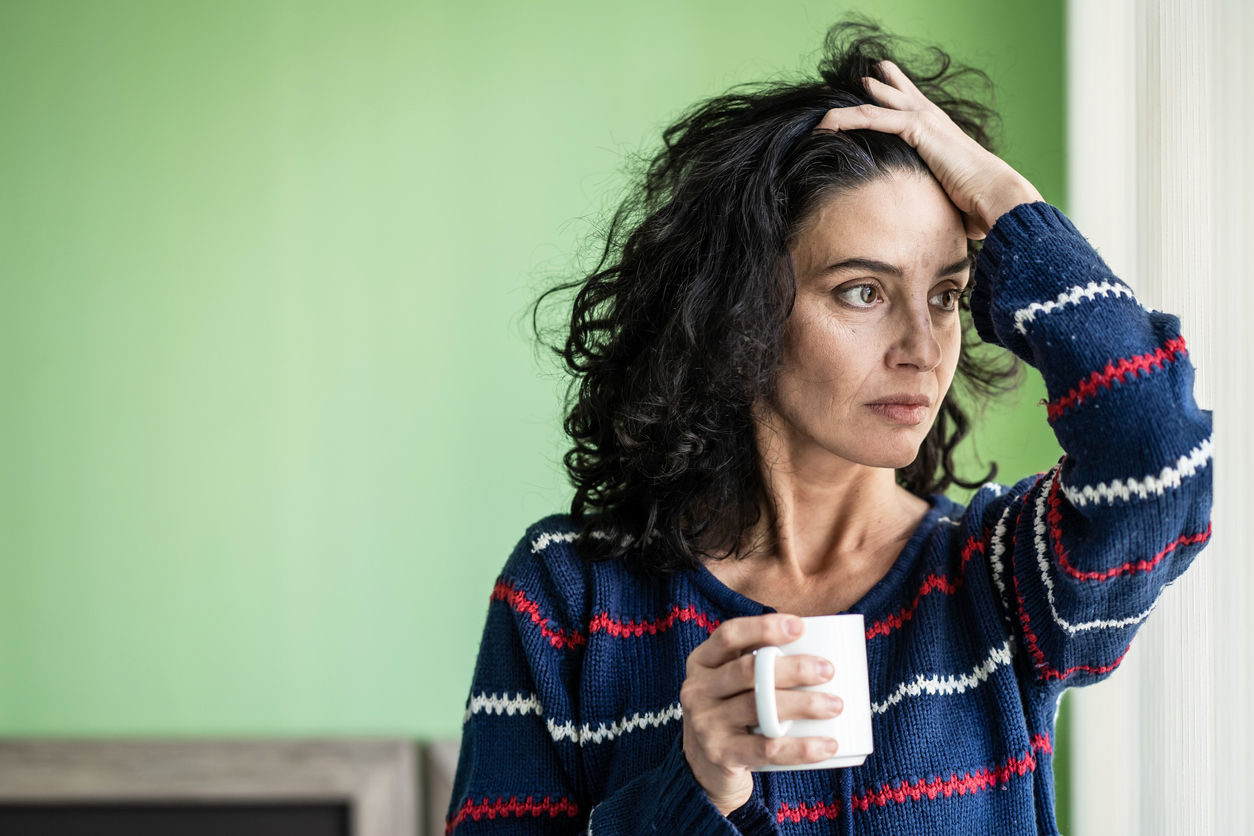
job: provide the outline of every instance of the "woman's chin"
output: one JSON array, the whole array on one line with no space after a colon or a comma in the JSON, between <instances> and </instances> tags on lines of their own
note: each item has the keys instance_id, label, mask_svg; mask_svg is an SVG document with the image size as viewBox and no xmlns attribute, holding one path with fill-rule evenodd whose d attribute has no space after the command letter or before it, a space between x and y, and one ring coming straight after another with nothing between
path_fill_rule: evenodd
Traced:
<instances>
[{"instance_id":1,"label":"woman's chin","mask_svg":"<svg viewBox=\"0 0 1254 836\"><path fill-rule=\"evenodd\" d=\"M890 437L879 439L880 443L869 445L851 460L869 467L892 469L900 469L911 465L917 458L924 437L915 437L916 433L892 433Z\"/></svg>"},{"instance_id":2,"label":"woman's chin","mask_svg":"<svg viewBox=\"0 0 1254 836\"><path fill-rule=\"evenodd\" d=\"M878 449L872 452L860 451L854 454L847 454L843 451L833 450L836 454L856 464L870 467L895 470L906 467L913 463L917 457L919 446L917 444L896 449Z\"/></svg>"}]
</instances>

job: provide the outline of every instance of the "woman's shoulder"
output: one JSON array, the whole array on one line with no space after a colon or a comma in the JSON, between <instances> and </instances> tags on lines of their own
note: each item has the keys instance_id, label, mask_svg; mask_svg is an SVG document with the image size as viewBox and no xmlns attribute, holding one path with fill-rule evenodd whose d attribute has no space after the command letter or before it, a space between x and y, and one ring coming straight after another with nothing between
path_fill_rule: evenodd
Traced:
<instances>
[{"instance_id":1,"label":"woman's shoulder","mask_svg":"<svg viewBox=\"0 0 1254 836\"><path fill-rule=\"evenodd\" d=\"M551 514L529 525L514 547L502 571L504 577L519 580L537 576L574 580L573 576L581 574L583 562L578 555L574 545L578 535L578 528L567 514Z\"/></svg>"},{"instance_id":2,"label":"woman's shoulder","mask_svg":"<svg viewBox=\"0 0 1254 836\"><path fill-rule=\"evenodd\" d=\"M592 562L582 558L575 547L580 528L568 514L552 514L532 523L517 542L506 563L497 582L497 588L520 599L520 605L535 606L548 612L559 611L565 621L578 622L585 619L593 604L592 598L598 585L598 578L607 574L626 574L621 561Z\"/></svg>"}]
</instances>

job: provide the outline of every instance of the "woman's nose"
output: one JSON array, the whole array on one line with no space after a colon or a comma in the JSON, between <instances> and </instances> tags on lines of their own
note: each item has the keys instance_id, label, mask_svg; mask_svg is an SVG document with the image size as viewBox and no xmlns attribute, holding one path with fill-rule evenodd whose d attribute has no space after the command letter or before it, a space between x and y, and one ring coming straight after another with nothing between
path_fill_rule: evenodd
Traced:
<instances>
[{"instance_id":1,"label":"woman's nose","mask_svg":"<svg viewBox=\"0 0 1254 836\"><path fill-rule=\"evenodd\" d=\"M941 360L941 346L934 333L930 311L925 304L922 310L911 309L903 312L898 330L897 338L890 352L889 361L892 366L913 366L922 372L930 372L938 366Z\"/></svg>"}]
</instances>

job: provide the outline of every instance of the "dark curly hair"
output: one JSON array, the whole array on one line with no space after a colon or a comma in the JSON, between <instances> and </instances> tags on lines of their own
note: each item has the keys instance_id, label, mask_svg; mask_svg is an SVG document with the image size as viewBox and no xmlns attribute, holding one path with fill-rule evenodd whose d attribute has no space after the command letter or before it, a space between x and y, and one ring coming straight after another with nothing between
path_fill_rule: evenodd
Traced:
<instances>
[{"instance_id":1,"label":"dark curly hair","mask_svg":"<svg viewBox=\"0 0 1254 836\"><path fill-rule=\"evenodd\" d=\"M631 567L661 574L698 567L701 558L744 553L745 539L769 506L759 467L751 407L772 393L796 287L789 247L803 223L824 200L897 171L932 175L923 159L898 136L872 131L814 131L827 109L877 102L864 90L863 76L882 77L876 62L890 59L968 134L991 151L995 112L981 101L992 89L986 74L954 64L940 48L919 49L856 17L830 28L816 78L739 86L694 108L663 132L663 147L644 165L635 185L608 223L597 264L588 276L547 290L532 307L533 326L544 343L539 313L546 299L560 291L576 291L563 343L553 347L571 375L564 429L574 444L563 460L575 489L570 516L579 529L576 550L589 561L626 557ZM953 452L970 429L970 421L952 386L914 462L896 472L899 484L920 497L956 485L972 488L996 473L969 482L956 475ZM1019 370L1011 354L978 350L964 299L962 352L954 381L983 399L1016 385Z\"/></svg>"}]
</instances>

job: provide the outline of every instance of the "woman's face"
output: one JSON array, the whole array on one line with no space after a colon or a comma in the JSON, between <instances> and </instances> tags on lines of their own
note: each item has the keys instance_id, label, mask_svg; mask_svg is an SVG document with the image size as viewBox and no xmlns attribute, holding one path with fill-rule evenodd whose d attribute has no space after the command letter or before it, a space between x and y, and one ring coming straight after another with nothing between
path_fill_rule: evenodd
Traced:
<instances>
[{"instance_id":1,"label":"woman's face","mask_svg":"<svg viewBox=\"0 0 1254 836\"><path fill-rule=\"evenodd\" d=\"M960 214L934 179L912 173L890 175L825 202L805 223L792 250L798 293L786 330L784 352L771 409L782 437L795 454L829 453L846 461L875 467L898 468L910 464L931 427L953 377L962 343L957 298L970 279L967 243Z\"/></svg>"}]
</instances>

